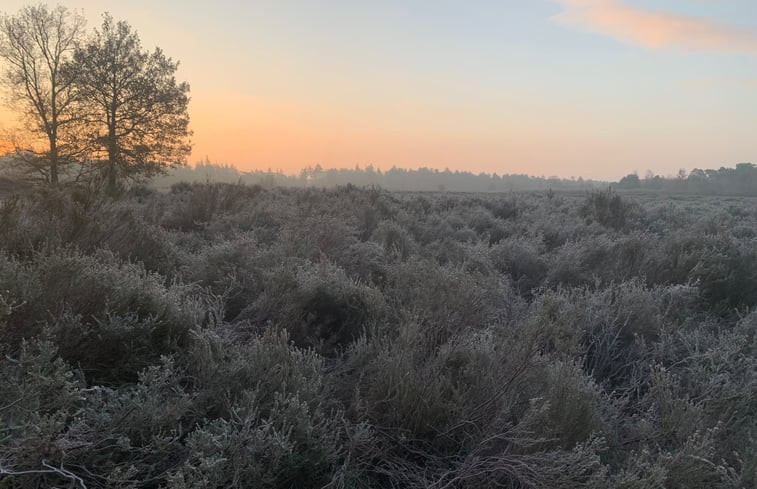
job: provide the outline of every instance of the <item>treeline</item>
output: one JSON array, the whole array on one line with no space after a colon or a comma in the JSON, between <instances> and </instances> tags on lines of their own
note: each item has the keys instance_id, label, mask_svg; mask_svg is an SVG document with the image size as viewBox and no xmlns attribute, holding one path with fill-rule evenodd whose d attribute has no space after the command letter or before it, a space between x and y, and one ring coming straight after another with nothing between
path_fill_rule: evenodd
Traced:
<instances>
[{"instance_id":1,"label":"treeline","mask_svg":"<svg viewBox=\"0 0 757 489\"><path fill-rule=\"evenodd\" d=\"M501 192L535 190L586 190L606 186L606 183L582 179L561 179L557 177L540 177L521 174L494 174L432 169L428 168L408 169L393 167L385 172L370 165L351 169L324 169L319 165L303 169L298 175L288 175L281 172L265 171L239 171L234 166L214 164L207 160L192 167L183 167L171 169L168 173L157 178L152 185L165 189L178 182L201 182L242 183L270 188L275 186L331 188L342 185L375 186L394 191Z\"/></svg>"},{"instance_id":2,"label":"treeline","mask_svg":"<svg viewBox=\"0 0 757 489\"><path fill-rule=\"evenodd\" d=\"M687 174L683 169L675 177L664 177L650 173L643 180L636 174L629 174L618 182L533 176L522 174L496 174L443 170L427 168L405 169L396 167L383 171L372 166L336 169L324 169L319 165L306 168L296 175L288 175L278 171L241 171L231 165L215 164L206 159L192 167L188 166L175 168L156 178L151 185L165 190L178 182L198 183L207 182L230 183L241 183L269 188L277 186L331 188L342 185L375 186L392 191L404 191L497 192L542 190L565 191L604 189L610 186L623 190L638 190L656 193L684 193L704 195L757 195L757 167L750 163L737 164L734 168L721 168L717 170L705 170L695 169Z\"/></svg>"},{"instance_id":3,"label":"treeline","mask_svg":"<svg viewBox=\"0 0 757 489\"><path fill-rule=\"evenodd\" d=\"M629 174L618 182L618 188L625 189L636 189L660 192L672 192L711 195L726 195L757 196L757 166L751 163L741 163L732 168L722 167L718 170L710 169L705 170L699 169L694 169L688 174L683 170L679 171L678 176L665 178L658 175L648 174L644 179L640 179L636 174Z\"/></svg>"},{"instance_id":4,"label":"treeline","mask_svg":"<svg viewBox=\"0 0 757 489\"><path fill-rule=\"evenodd\" d=\"M376 188L264 188L260 186L182 183L167 192L136 188L117 199L86 191L49 188L0 202L0 486L11 488L165 489L480 488L543 489L740 489L757 487L757 209L748 199L686 198L632 200L611 192L495 194L390 193Z\"/></svg>"}]
</instances>

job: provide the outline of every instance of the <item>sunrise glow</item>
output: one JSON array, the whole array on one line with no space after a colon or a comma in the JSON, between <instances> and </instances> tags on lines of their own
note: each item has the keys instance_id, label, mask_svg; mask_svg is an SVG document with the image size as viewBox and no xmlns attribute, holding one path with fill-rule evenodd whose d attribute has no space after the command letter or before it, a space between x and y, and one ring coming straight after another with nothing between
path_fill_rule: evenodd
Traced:
<instances>
[{"instance_id":1,"label":"sunrise glow","mask_svg":"<svg viewBox=\"0 0 757 489\"><path fill-rule=\"evenodd\" d=\"M305 166L346 167L371 164L379 168L424 166L486 172L615 178L634 171L673 174L680 168L713 168L757 159L757 118L757 3L747 0L725 2L614 0L571 0L439 2L421 1L358 2L331 0L324 3L303 1L131 2L72 0L66 6L83 11L93 28L104 10L131 23L147 48L158 46L181 63L178 76L191 84L192 162L206 158L243 169L272 169L294 174ZM25 5L21 0L8 0L3 7L9 13Z\"/></svg>"}]
</instances>

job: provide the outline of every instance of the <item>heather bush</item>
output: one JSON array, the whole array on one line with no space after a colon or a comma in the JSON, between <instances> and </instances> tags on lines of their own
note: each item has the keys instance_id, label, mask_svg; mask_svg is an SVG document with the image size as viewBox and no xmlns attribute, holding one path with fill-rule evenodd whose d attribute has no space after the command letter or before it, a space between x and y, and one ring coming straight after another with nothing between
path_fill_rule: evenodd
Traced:
<instances>
[{"instance_id":1,"label":"heather bush","mask_svg":"<svg viewBox=\"0 0 757 489\"><path fill-rule=\"evenodd\" d=\"M98 386L81 391L79 407L70 420L66 430L59 435L57 444L63 448L61 463L68 466L85 480L88 487L121 487L125 488L158 487L165 483L167 472L180 465L187 455L183 440L194 427L192 408L192 393L187 392L183 373L171 358L164 357L160 363L140 372L138 383L116 389Z\"/></svg>"},{"instance_id":2,"label":"heather bush","mask_svg":"<svg viewBox=\"0 0 757 489\"><path fill-rule=\"evenodd\" d=\"M371 239L383 247L385 255L391 259L400 260L405 260L414 252L415 244L412 237L399 225L390 221L381 221L372 234Z\"/></svg>"},{"instance_id":3,"label":"heather bush","mask_svg":"<svg viewBox=\"0 0 757 489\"><path fill-rule=\"evenodd\" d=\"M51 471L45 471L44 463L59 465L66 448L59 440L80 403L83 382L57 355L54 342L47 338L41 338L22 343L14 353L3 344L0 365L3 374L0 378L0 394L3 400L0 406L0 427L4 436L0 439L0 467L11 474L4 473L2 483L8 487L45 487L72 482Z\"/></svg>"},{"instance_id":4,"label":"heather bush","mask_svg":"<svg viewBox=\"0 0 757 489\"><path fill-rule=\"evenodd\" d=\"M702 297L710 308L716 312L727 313L737 310L747 310L757 305L757 253L753 246L746 246L734 241L727 241L718 246L710 248L703 252L698 263L690 272L690 279L699 287Z\"/></svg>"},{"instance_id":5,"label":"heather bush","mask_svg":"<svg viewBox=\"0 0 757 489\"><path fill-rule=\"evenodd\" d=\"M526 239L512 237L501 241L492 247L489 252L494 266L499 272L508 274L511 278L514 286L520 294L526 297L530 297L533 290L539 287L545 280L548 272L548 264L542 256L542 250L538 243L534 243Z\"/></svg>"},{"instance_id":6,"label":"heather bush","mask_svg":"<svg viewBox=\"0 0 757 489\"><path fill-rule=\"evenodd\" d=\"M97 211L102 210L109 212L112 204L96 193L87 193L77 189L68 192L58 189L44 189L25 198L11 197L0 202L0 227L3 231L3 239L0 245L5 251L15 254L27 255L44 247L54 247L74 242L92 227Z\"/></svg>"},{"instance_id":7,"label":"heather bush","mask_svg":"<svg viewBox=\"0 0 757 489\"><path fill-rule=\"evenodd\" d=\"M380 321L385 312L384 298L381 292L370 286L354 280L347 276L343 269L325 261L317 263L306 262L281 266L267 271L264 280L267 285L260 295L240 316L258 325L273 324L288 330L292 340L297 346L314 348L321 353L328 356L334 355L360 336L373 322Z\"/></svg>"},{"instance_id":8,"label":"heather bush","mask_svg":"<svg viewBox=\"0 0 757 489\"><path fill-rule=\"evenodd\" d=\"M543 403L543 407L538 413L538 420L535 424L534 432L546 441L540 446L550 446L571 450L581 443L588 442L593 435L600 433L605 429L603 418L609 414L616 414L604 404L603 393L591 376L587 374L579 363L557 359L550 361L532 376L536 399Z\"/></svg>"},{"instance_id":9,"label":"heather bush","mask_svg":"<svg viewBox=\"0 0 757 489\"><path fill-rule=\"evenodd\" d=\"M232 321L250 304L254 302L263 289L263 267L260 263L269 258L254 236L246 233L231 239L204 246L198 252L188 256L186 260L187 265L182 271L183 278L206 288L223 299L225 319Z\"/></svg>"},{"instance_id":10,"label":"heather bush","mask_svg":"<svg viewBox=\"0 0 757 489\"><path fill-rule=\"evenodd\" d=\"M433 333L415 323L405 323L394 338L382 337L356 343L349 352L345 367L351 374L344 378L351 383L348 416L374 427L375 439L368 454L358 453L357 457L373 456L371 471L378 472L389 486L420 487L443 483L458 484L462 487L509 485L516 487L598 487L604 475L591 438L596 388L585 382L573 383L581 374L579 369L548 368L534 347L536 343L513 332L499 335L491 332L465 332L434 349ZM581 413L582 419L570 419L576 413Z\"/></svg>"},{"instance_id":11,"label":"heather bush","mask_svg":"<svg viewBox=\"0 0 757 489\"><path fill-rule=\"evenodd\" d=\"M522 210L519 207L519 203L515 197L511 196L507 198L497 198L486 201L484 205L496 218L505 220L517 218Z\"/></svg>"},{"instance_id":12,"label":"heather bush","mask_svg":"<svg viewBox=\"0 0 757 489\"><path fill-rule=\"evenodd\" d=\"M613 193L610 188L606 191L595 191L587 195L584 203L580 210L580 214L589 221L593 221L610 228L618 230L624 228L631 217L634 210L632 205L622 199L617 193Z\"/></svg>"},{"instance_id":13,"label":"heather bush","mask_svg":"<svg viewBox=\"0 0 757 489\"><path fill-rule=\"evenodd\" d=\"M4 233L4 238L0 243L0 249L14 255L28 256L39 250L49 250L61 247L75 247L89 254L105 247L125 260L140 261L147 269L158 271L165 275L173 274L179 262L180 252L171 242L166 231L162 228L148 222L142 214L142 209L130 203L110 201L97 193L87 193L79 188L69 192L48 190L24 200L13 198L0 203L0 227Z\"/></svg>"},{"instance_id":14,"label":"heather bush","mask_svg":"<svg viewBox=\"0 0 757 489\"><path fill-rule=\"evenodd\" d=\"M0 288L7 291L5 301L10 303L1 333L3 343L15 350L22 339L36 337L47 325L55 335L60 355L69 362L80 365L91 379L122 381L135 379L137 372L163 355L173 351L185 344L189 328L202 321L204 311L202 302L191 296L192 288L178 285L166 287L158 275L147 271L140 265L121 262L108 251L89 256L70 250L59 250L57 255L38 252L30 262L5 257L0 259Z\"/></svg>"},{"instance_id":15,"label":"heather bush","mask_svg":"<svg viewBox=\"0 0 757 489\"><path fill-rule=\"evenodd\" d=\"M280 236L281 245L285 247L283 251L287 256L301 257L315 262L322 257L335 261L344 256L349 248L358 242L354 227L338 218L327 216L312 215L296 220L292 220L285 224Z\"/></svg>"},{"instance_id":16,"label":"heather bush","mask_svg":"<svg viewBox=\"0 0 757 489\"><path fill-rule=\"evenodd\" d=\"M0 487L172 488L230 487L375 488L738 488L757 487L757 257L753 247L757 215L747 200L635 197L613 193L393 194L376 188L296 189L179 183L166 193L136 188L111 198L73 186L2 199L0 207Z\"/></svg>"},{"instance_id":17,"label":"heather bush","mask_svg":"<svg viewBox=\"0 0 757 489\"><path fill-rule=\"evenodd\" d=\"M327 483L334 468L343 455L343 444L347 434L337 405L330 402L325 394L322 358L314 352L290 346L287 333L270 330L242 341L222 329L197 332L188 357L188 376L197 394L193 401L193 409L205 419L186 439L188 456L183 465L171 473L169 487L320 487ZM220 385L216 380L220 378L225 380Z\"/></svg>"},{"instance_id":18,"label":"heather bush","mask_svg":"<svg viewBox=\"0 0 757 489\"><path fill-rule=\"evenodd\" d=\"M522 305L507 280L494 275L483 275L479 273L467 273L462 266L441 266L427 259L416 259L403 263L395 264L389 268L389 272L386 296L392 310L401 317L413 320L428 326L433 333L437 335L439 343L461 331L471 328L483 328L515 315ZM424 284L434 284L433 289Z\"/></svg>"},{"instance_id":19,"label":"heather bush","mask_svg":"<svg viewBox=\"0 0 757 489\"><path fill-rule=\"evenodd\" d=\"M341 256L336 259L336 264L343 268L350 278L358 282L376 286L380 286L385 283L389 258L386 255L381 246L370 241L351 244Z\"/></svg>"},{"instance_id":20,"label":"heather bush","mask_svg":"<svg viewBox=\"0 0 757 489\"><path fill-rule=\"evenodd\" d=\"M584 287L592 283L596 280L596 272L586 267L584 257L585 249L581 241L571 241L566 243L552 252L545 283L551 288L562 287Z\"/></svg>"},{"instance_id":21,"label":"heather bush","mask_svg":"<svg viewBox=\"0 0 757 489\"><path fill-rule=\"evenodd\" d=\"M248 186L240 184L208 184L179 185L171 188L171 206L162 221L162 225L169 229L178 229L184 231L197 230L223 215L237 213L250 203L262 189L258 186Z\"/></svg>"},{"instance_id":22,"label":"heather bush","mask_svg":"<svg viewBox=\"0 0 757 489\"><path fill-rule=\"evenodd\" d=\"M172 489L231 488L259 487L264 488L292 487L311 488L322 487L328 483L333 466L342 456L340 440L342 427L338 419L311 412L309 406L293 398L278 399L268 416L263 416L257 409L254 392L248 394L239 408L229 420L223 419L215 420L191 433L185 442L190 455L182 466L169 476L167 487Z\"/></svg>"}]
</instances>

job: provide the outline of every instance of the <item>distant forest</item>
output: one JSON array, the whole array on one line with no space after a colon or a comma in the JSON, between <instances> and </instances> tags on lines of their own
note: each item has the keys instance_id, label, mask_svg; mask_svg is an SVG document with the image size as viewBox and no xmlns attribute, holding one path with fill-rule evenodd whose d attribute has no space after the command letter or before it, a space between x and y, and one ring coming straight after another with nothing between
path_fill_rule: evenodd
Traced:
<instances>
[{"instance_id":1,"label":"distant forest","mask_svg":"<svg viewBox=\"0 0 757 489\"><path fill-rule=\"evenodd\" d=\"M705 170L695 169L688 173L683 169L671 178L650 173L643 178L634 173L624 177L617 182L593 180L580 178L562 179L557 177L531 176L523 174L494 174L424 168L414 169L391 168L385 171L369 166L350 169L324 169L319 165L303 169L298 175L288 175L276 170L243 172L230 165L215 164L207 160L192 167L179 167L156 179L152 184L159 188L167 188L178 182L212 182L257 184L267 188L278 186L297 187L324 187L328 188L349 184L360 186L376 186L392 191L502 192L515 191L543 190L568 191L612 187L622 190L647 191L657 193L678 193L716 195L757 195L757 167L751 163L741 163L732 168L709 169Z\"/></svg>"},{"instance_id":2,"label":"distant forest","mask_svg":"<svg viewBox=\"0 0 757 489\"><path fill-rule=\"evenodd\" d=\"M640 179L636 174L629 174L618 182L618 188L625 189L638 189L667 192L676 192L696 194L721 195L737 195L744 196L757 195L757 167L751 163L739 163L733 168L722 167L717 170L709 169L705 170L699 169L694 169L688 174L682 169L674 178L666 178L656 175L648 174L644 179Z\"/></svg>"},{"instance_id":3,"label":"distant forest","mask_svg":"<svg viewBox=\"0 0 757 489\"><path fill-rule=\"evenodd\" d=\"M740 163L732 167L722 167L718 169L694 169L688 173L682 169L674 176L660 176L648 171L644 178L635 173L629 174L615 182L580 178L567 179L554 176L534 176L523 174L476 173L464 171L441 170L428 168L408 169L393 167L385 172L372 166L335 169L324 169L319 165L307 167L295 175L269 170L242 171L231 165L215 163L207 159L194 165L169 168L150 182L150 186L159 189L168 189L178 182L197 183L241 183L269 188L278 187L305 187L330 188L350 184L358 186L375 186L391 191L470 192L551 191L580 191L612 188L616 190L661 194L671 193L684 194L738 196L757 196L757 166L752 163ZM12 181L19 182L25 178L16 172L17 167L12 156L0 157L0 178L10 177Z\"/></svg>"},{"instance_id":4,"label":"distant forest","mask_svg":"<svg viewBox=\"0 0 757 489\"><path fill-rule=\"evenodd\" d=\"M240 171L233 166L215 164L207 160L192 167L181 167L170 170L168 174L156 179L153 184L159 188L169 187L176 182L202 182L237 183L256 184L269 188L276 186L297 187L323 187L330 188L342 185L351 184L358 186L376 186L392 191L407 191L498 192L554 189L559 190L582 190L605 186L606 182L578 179L561 179L557 177L539 177L522 174L508 174L504 175L433 169L429 168L407 169L394 167L385 171L375 168L371 165L349 169L324 169L320 165L305 168L297 175L287 175L280 171L263 171L259 170L248 172Z\"/></svg>"}]
</instances>

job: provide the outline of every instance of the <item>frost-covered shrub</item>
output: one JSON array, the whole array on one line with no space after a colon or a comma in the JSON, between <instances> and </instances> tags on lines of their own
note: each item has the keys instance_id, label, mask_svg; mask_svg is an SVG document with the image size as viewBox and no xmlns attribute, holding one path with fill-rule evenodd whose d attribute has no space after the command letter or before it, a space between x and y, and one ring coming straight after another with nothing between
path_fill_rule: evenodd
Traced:
<instances>
[{"instance_id":1,"label":"frost-covered shrub","mask_svg":"<svg viewBox=\"0 0 757 489\"><path fill-rule=\"evenodd\" d=\"M342 456L340 442L343 435L340 420L326 417L319 413L311 413L308 404L301 403L295 398L287 398L277 401L275 408L268 416L262 416L257 410L254 393L250 393L233 418L215 420L190 434L186 443L190 455L183 465L171 473L166 487L173 489L238 488L250 487L271 488L293 487L310 488L322 487L329 482L333 467Z\"/></svg>"},{"instance_id":2,"label":"frost-covered shrub","mask_svg":"<svg viewBox=\"0 0 757 489\"><path fill-rule=\"evenodd\" d=\"M603 428L603 399L600 387L596 385L592 377L586 374L579 363L559 360L553 360L531 375L533 385L539 387L534 394L545 405L539 413L540 421L535 423L536 433L545 439L546 444L572 450L577 444L588 441L594 433L599 433Z\"/></svg>"},{"instance_id":3,"label":"frost-covered shrub","mask_svg":"<svg viewBox=\"0 0 757 489\"><path fill-rule=\"evenodd\" d=\"M323 361L317 353L290 346L286 332L269 331L243 341L211 331L199 332L190 351L188 373L200 395L194 400L194 409L204 414L207 421L200 424L186 439L187 458L183 464L170 473L168 487L183 488L220 487L321 487L328 482L337 465L344 456L344 443L348 435L339 410L328 402L323 381Z\"/></svg>"},{"instance_id":4,"label":"frost-covered shrub","mask_svg":"<svg viewBox=\"0 0 757 489\"><path fill-rule=\"evenodd\" d=\"M757 250L752 246L745 246L735 241L728 241L716 247L709 248L700 255L700 260L690 273L690 279L699 287L702 297L713 310L724 313L751 308L757 305Z\"/></svg>"},{"instance_id":5,"label":"frost-covered shrub","mask_svg":"<svg viewBox=\"0 0 757 489\"><path fill-rule=\"evenodd\" d=\"M464 330L483 328L513 316L522 304L506 279L493 275L483 275L479 273L469 273L461 266L440 266L433 261L422 259L414 259L404 263L397 263L390 267L386 294L391 308L401 316L421 323L439 336L439 342Z\"/></svg>"},{"instance_id":6,"label":"frost-covered shrub","mask_svg":"<svg viewBox=\"0 0 757 489\"><path fill-rule=\"evenodd\" d=\"M378 427L371 450L373 470L382 474L390 484L406 487L425 487L439 480L459 481L462 487L497 485L520 487L600 487L604 472L596 452L598 445L590 435L595 428L594 422L597 391L578 369L568 367L546 368L529 335L519 331L503 332L485 331L461 333L437 348L428 348L433 331L416 323L404 323L394 337L365 338L352 346L345 360L346 378L350 418ZM367 456L359 451L358 458Z\"/></svg>"},{"instance_id":7,"label":"frost-covered shrub","mask_svg":"<svg viewBox=\"0 0 757 489\"><path fill-rule=\"evenodd\" d=\"M523 238L516 238L512 237L501 241L490 249L490 254L493 265L500 273L506 273L511 276L514 286L520 294L529 297L534 289L538 288L544 281L548 272L548 263L543 257L537 243Z\"/></svg>"},{"instance_id":8,"label":"frost-covered shrub","mask_svg":"<svg viewBox=\"0 0 757 489\"><path fill-rule=\"evenodd\" d=\"M589 221L593 221L610 228L618 230L624 228L631 217L634 210L633 206L624 200L617 194L608 189L607 191L595 191L588 194L580 210L580 214Z\"/></svg>"},{"instance_id":9,"label":"frost-covered shrub","mask_svg":"<svg viewBox=\"0 0 757 489\"><path fill-rule=\"evenodd\" d=\"M506 198L496 198L486 201L484 205L488 208L495 217L502 220L513 219L519 217L521 210L519 203L516 198L511 196Z\"/></svg>"},{"instance_id":10,"label":"frost-covered shrub","mask_svg":"<svg viewBox=\"0 0 757 489\"><path fill-rule=\"evenodd\" d=\"M273 259L260 245L254 235L244 233L230 239L204 246L199 252L188 256L186 260L187 265L181 272L185 279L208 289L223 300L225 320L232 321L247 307L256 300L263 288L263 272L265 263Z\"/></svg>"},{"instance_id":11,"label":"frost-covered shrub","mask_svg":"<svg viewBox=\"0 0 757 489\"><path fill-rule=\"evenodd\" d=\"M58 341L59 354L69 362L80 362L88 376L114 381L134 379L137 372L162 355L169 353L186 342L189 328L202 321L204 312L202 300L197 301L191 288L180 286L166 287L158 275L144 270L140 265L119 262L111 253L102 252L91 257L78 252L60 250L58 254L36 254L30 263L0 256L0 290L6 290L7 298L13 305L0 332L5 343L16 349L22 338L31 338L39 334L45 325L50 326Z\"/></svg>"},{"instance_id":12,"label":"frost-covered shrub","mask_svg":"<svg viewBox=\"0 0 757 489\"><path fill-rule=\"evenodd\" d=\"M74 189L48 190L0 202L0 463L7 487L169 488L232 487L583 488L754 487L757 479L757 365L754 232L757 216L749 201L645 196L542 194L495 195L393 194L375 188L287 189L204 184L175 186L169 194L139 189L111 198Z\"/></svg>"},{"instance_id":13,"label":"frost-covered shrub","mask_svg":"<svg viewBox=\"0 0 757 489\"><path fill-rule=\"evenodd\" d=\"M13 254L27 255L44 247L50 248L74 242L82 233L86 233L92 226L97 213L101 211L109 213L114 205L95 193L91 194L77 190L69 192L57 189L45 189L24 198L12 197L0 203L0 227L3 231L3 239L0 243L0 247Z\"/></svg>"},{"instance_id":14,"label":"frost-covered shrub","mask_svg":"<svg viewBox=\"0 0 757 489\"><path fill-rule=\"evenodd\" d=\"M183 231L198 230L221 216L240 212L245 207L262 192L262 188L258 186L248 186L240 184L213 184L209 183L201 184L196 183L189 186L174 186L171 190L170 206L162 220L162 225L170 229L178 229Z\"/></svg>"},{"instance_id":15,"label":"frost-covered shrub","mask_svg":"<svg viewBox=\"0 0 757 489\"><path fill-rule=\"evenodd\" d=\"M266 286L260 296L240 315L240 319L248 319L259 325L270 323L288 330L293 342L300 347L311 347L328 356L334 355L365 332L366 328L379 321L385 313L384 297L377 289L349 278L341 268L327 262L315 264L306 262L295 265L285 265L268 271L265 278Z\"/></svg>"},{"instance_id":16,"label":"frost-covered shrub","mask_svg":"<svg viewBox=\"0 0 757 489\"><path fill-rule=\"evenodd\" d=\"M586 268L583 256L586 250L580 240L567 243L556 250L552 253L545 282L551 287L583 287L593 283L596 277L591 268Z\"/></svg>"},{"instance_id":17,"label":"frost-covered shrub","mask_svg":"<svg viewBox=\"0 0 757 489\"><path fill-rule=\"evenodd\" d=\"M322 257L327 257L334 262L345 255L349 247L359 242L354 229L350 224L338 218L320 215L312 215L301 219L288 222L284 224L280 237L280 245L284 247L285 255L304 258L315 262Z\"/></svg>"},{"instance_id":18,"label":"frost-covered shrub","mask_svg":"<svg viewBox=\"0 0 757 489\"><path fill-rule=\"evenodd\" d=\"M28 256L39 250L54 250L60 247L75 247L86 253L92 253L99 249L108 249L123 259L142 262L146 268L170 275L177 267L180 253L171 242L165 230L147 221L141 208L132 201L112 201L96 193L89 193L76 189L70 192L49 190L26 199L13 198L0 203L0 227L3 231L3 238L0 242L0 249L19 256Z\"/></svg>"},{"instance_id":19,"label":"frost-covered shrub","mask_svg":"<svg viewBox=\"0 0 757 489\"><path fill-rule=\"evenodd\" d=\"M355 243L348 248L336 261L337 265L343 268L348 275L357 282L379 286L385 282L387 273L388 258L381 246L373 242L372 241Z\"/></svg>"},{"instance_id":20,"label":"frost-covered shrub","mask_svg":"<svg viewBox=\"0 0 757 489\"><path fill-rule=\"evenodd\" d=\"M402 227L395 223L390 221L382 221L372 234L371 240L382 246L385 254L389 257L394 259L405 260L414 252L415 244L413 240Z\"/></svg>"},{"instance_id":21,"label":"frost-covered shrub","mask_svg":"<svg viewBox=\"0 0 757 489\"><path fill-rule=\"evenodd\" d=\"M3 483L11 487L48 487L69 482L53 473L34 472L44 468L44 462L57 464L62 458L67 448L59 441L71 417L80 405L81 390L84 386L81 378L73 372L67 364L57 357L54 343L45 337L22 343L17 352L10 351L5 344L0 347L0 397L0 422L4 435L0 440L0 458L4 471L22 473L18 475L3 474Z\"/></svg>"}]
</instances>

